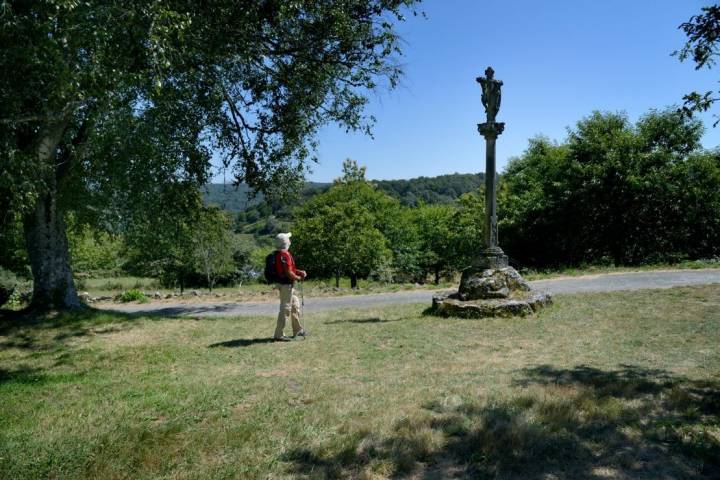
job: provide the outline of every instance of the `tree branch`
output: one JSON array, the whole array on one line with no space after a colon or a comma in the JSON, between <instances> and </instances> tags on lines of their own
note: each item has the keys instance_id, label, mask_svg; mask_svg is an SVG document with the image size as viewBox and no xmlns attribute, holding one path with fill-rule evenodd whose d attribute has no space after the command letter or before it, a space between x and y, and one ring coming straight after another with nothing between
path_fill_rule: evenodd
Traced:
<instances>
[{"instance_id":1,"label":"tree branch","mask_svg":"<svg viewBox=\"0 0 720 480\"><path fill-rule=\"evenodd\" d=\"M57 122L65 119L69 112L70 112L75 108L86 104L82 101L76 101L67 103L60 113L40 115L32 114L20 115L16 117L0 118L0 124L5 125L16 123L48 122Z\"/></svg>"},{"instance_id":2,"label":"tree branch","mask_svg":"<svg viewBox=\"0 0 720 480\"><path fill-rule=\"evenodd\" d=\"M235 125L237 132L237 136L239 137L243 150L247 150L247 146L242 132L243 132L242 128L238 120L238 115L242 121L245 126L245 120L237 109L234 103L230 97L225 87L221 83L221 87L223 94L223 96L229 107L233 121Z\"/></svg>"}]
</instances>

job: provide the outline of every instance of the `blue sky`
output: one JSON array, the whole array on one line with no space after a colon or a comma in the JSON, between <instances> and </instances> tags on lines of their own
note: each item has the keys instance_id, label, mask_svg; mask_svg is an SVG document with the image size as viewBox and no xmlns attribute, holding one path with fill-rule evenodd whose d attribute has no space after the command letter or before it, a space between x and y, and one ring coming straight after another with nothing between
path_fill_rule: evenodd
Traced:
<instances>
[{"instance_id":1,"label":"blue sky","mask_svg":"<svg viewBox=\"0 0 720 480\"><path fill-rule=\"evenodd\" d=\"M427 0L420 6L428 18L410 17L396 28L404 40L404 56L399 60L407 73L398 89L373 95L367 112L377 116L373 139L360 134L347 133L331 126L320 131L319 164L313 164L308 180L329 181L339 176L343 160L349 157L366 166L369 179L396 179L484 171L484 141L477 132L476 124L485 120L476 78L491 64L504 86L498 121L506 122L505 132L497 141L498 168L502 170L510 157L523 153L529 139L539 134L563 141L568 128L594 110L625 111L633 122L650 109L680 104L682 96L692 90L717 90L720 68L696 72L691 62L681 63L669 54L684 45L685 35L676 28L708 3L691 0L549 0L545 1L453 0ZM720 144L720 127L713 129L711 115L705 115L704 147L711 148Z\"/></svg>"}]
</instances>

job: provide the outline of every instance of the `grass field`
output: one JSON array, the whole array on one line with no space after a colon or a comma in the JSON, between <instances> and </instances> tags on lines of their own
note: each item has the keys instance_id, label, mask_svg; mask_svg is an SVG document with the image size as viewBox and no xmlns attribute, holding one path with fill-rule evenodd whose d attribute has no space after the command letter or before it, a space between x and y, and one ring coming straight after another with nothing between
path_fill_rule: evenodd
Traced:
<instances>
[{"instance_id":1,"label":"grass field","mask_svg":"<svg viewBox=\"0 0 720 480\"><path fill-rule=\"evenodd\" d=\"M720 478L720 285L666 290L559 296L554 305L533 318L482 320L439 319L422 315L425 305L327 313L304 319L311 336L305 341L274 343L269 340L275 323L272 318L178 319L124 316L90 311L79 315L40 319L21 328L11 316L0 323L0 479L69 478L130 479L318 478L516 478L521 479L638 478L643 479Z\"/></svg>"}]
</instances>

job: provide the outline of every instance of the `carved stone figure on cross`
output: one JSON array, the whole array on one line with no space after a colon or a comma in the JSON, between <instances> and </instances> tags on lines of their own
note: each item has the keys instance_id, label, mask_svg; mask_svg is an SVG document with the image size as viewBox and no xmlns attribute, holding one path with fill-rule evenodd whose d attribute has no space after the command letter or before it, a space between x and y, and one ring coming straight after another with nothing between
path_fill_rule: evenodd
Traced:
<instances>
[{"instance_id":1,"label":"carved stone figure on cross","mask_svg":"<svg viewBox=\"0 0 720 480\"><path fill-rule=\"evenodd\" d=\"M504 82L494 79L494 70L489 66L485 71L486 77L477 77L476 81L480 83L482 88L482 92L481 101L486 110L487 120L488 123L494 123L501 104L501 88Z\"/></svg>"}]
</instances>

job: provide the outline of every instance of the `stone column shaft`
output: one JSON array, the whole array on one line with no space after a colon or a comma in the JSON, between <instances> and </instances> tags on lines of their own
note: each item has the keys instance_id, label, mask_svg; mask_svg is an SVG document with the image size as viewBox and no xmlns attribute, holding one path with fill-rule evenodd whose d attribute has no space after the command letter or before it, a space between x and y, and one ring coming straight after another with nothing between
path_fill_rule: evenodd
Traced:
<instances>
[{"instance_id":1,"label":"stone column shaft","mask_svg":"<svg viewBox=\"0 0 720 480\"><path fill-rule=\"evenodd\" d=\"M486 188L485 195L485 245L487 250L493 250L498 247L497 223L496 204L496 179L495 150L496 138L491 136L486 136L486 173L485 184Z\"/></svg>"},{"instance_id":2,"label":"stone column shaft","mask_svg":"<svg viewBox=\"0 0 720 480\"><path fill-rule=\"evenodd\" d=\"M486 268L503 268L508 265L507 258L500 247L498 238L496 186L497 181L495 145L497 137L504 131L504 123L496 122L487 122L478 125L478 129L486 141L486 158L485 183L486 187L485 196L485 249L475 262L477 267Z\"/></svg>"}]
</instances>

